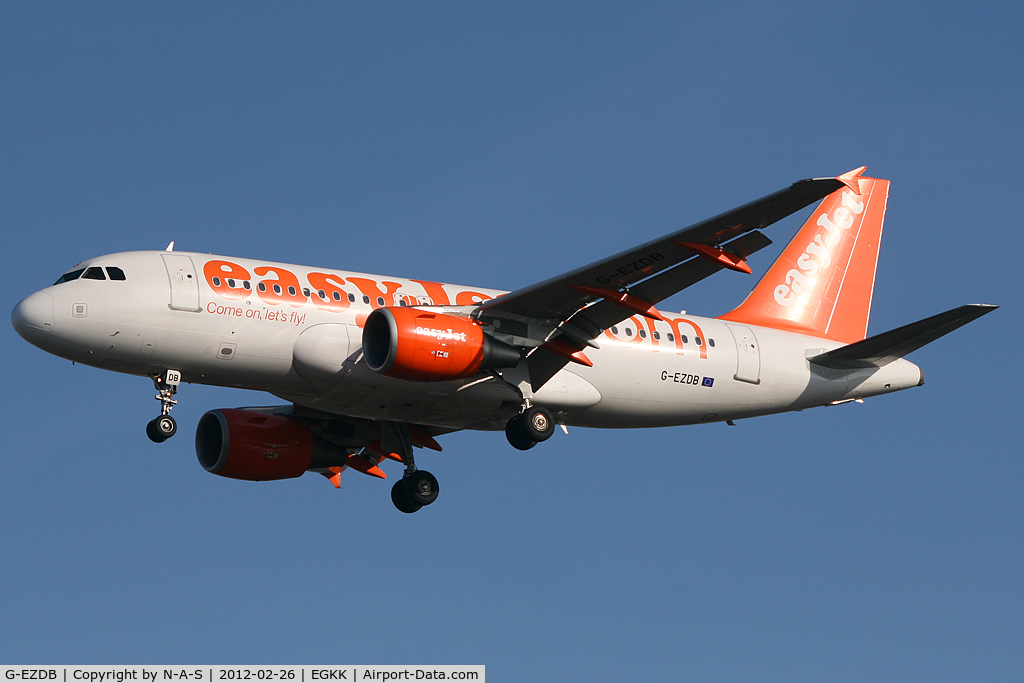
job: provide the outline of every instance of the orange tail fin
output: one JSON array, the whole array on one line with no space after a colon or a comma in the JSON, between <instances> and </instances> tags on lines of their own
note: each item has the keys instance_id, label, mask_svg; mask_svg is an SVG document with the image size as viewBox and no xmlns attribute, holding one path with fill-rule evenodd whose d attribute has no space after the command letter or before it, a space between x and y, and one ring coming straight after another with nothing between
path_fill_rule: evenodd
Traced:
<instances>
[{"instance_id":1,"label":"orange tail fin","mask_svg":"<svg viewBox=\"0 0 1024 683\"><path fill-rule=\"evenodd\" d=\"M804 333L849 343L865 339L872 298L878 252L890 181L861 177L862 168L839 177L847 186L826 197L741 305L720 318L725 320Z\"/></svg>"}]
</instances>

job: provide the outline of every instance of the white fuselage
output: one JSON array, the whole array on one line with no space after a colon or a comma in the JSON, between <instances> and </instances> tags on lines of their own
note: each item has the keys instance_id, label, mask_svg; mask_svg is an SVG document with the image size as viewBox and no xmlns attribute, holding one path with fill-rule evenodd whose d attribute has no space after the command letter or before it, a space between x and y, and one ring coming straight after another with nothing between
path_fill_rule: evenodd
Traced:
<instances>
[{"instance_id":1,"label":"white fuselage","mask_svg":"<svg viewBox=\"0 0 1024 683\"><path fill-rule=\"evenodd\" d=\"M389 378L373 372L362 362L361 333L367 314L382 306L467 307L505 292L445 284L185 252L126 252L90 259L74 269L119 267L126 279L77 279L49 287L27 297L12 314L17 328L30 342L55 355L101 368L138 375L160 374L170 367L181 371L183 381L266 391L297 404L335 414L452 428L501 429L519 410L524 397L551 410L561 424L611 428L653 427L728 420L800 409L891 392L921 384L920 368L902 358L881 368L833 372L808 363L807 358L842 345L835 341L784 331L686 315L663 314L666 322L634 316L603 332L596 341L600 348L584 350L593 367L570 363L534 394L528 387L524 362L521 367L459 381L415 382Z\"/></svg>"}]
</instances>

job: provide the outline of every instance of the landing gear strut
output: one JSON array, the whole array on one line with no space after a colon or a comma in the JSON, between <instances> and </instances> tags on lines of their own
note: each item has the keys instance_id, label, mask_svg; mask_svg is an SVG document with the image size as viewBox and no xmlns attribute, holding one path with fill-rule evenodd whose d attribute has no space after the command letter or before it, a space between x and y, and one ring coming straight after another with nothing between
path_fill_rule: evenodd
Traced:
<instances>
[{"instance_id":1,"label":"landing gear strut","mask_svg":"<svg viewBox=\"0 0 1024 683\"><path fill-rule=\"evenodd\" d=\"M522 412L507 423L505 431L509 443L514 447L523 451L528 450L538 443L547 440L554 433L555 423L550 412L541 406L528 406Z\"/></svg>"},{"instance_id":2,"label":"landing gear strut","mask_svg":"<svg viewBox=\"0 0 1024 683\"><path fill-rule=\"evenodd\" d=\"M170 411L177 401L173 398L181 381L181 373L176 370L168 370L162 375L151 375L157 391L155 398L161 402L161 415L148 423L146 429L148 437L155 443L161 443L175 435L177 429L176 422L170 415Z\"/></svg>"},{"instance_id":3,"label":"landing gear strut","mask_svg":"<svg viewBox=\"0 0 1024 683\"><path fill-rule=\"evenodd\" d=\"M422 507L431 504L437 499L439 492L439 485L437 479L430 473L416 468L411 441L407 428L390 429L389 437L395 440L395 445L400 446L400 453L406 466L403 478L394 484L391 494L393 503L399 511L409 514L416 512Z\"/></svg>"}]
</instances>

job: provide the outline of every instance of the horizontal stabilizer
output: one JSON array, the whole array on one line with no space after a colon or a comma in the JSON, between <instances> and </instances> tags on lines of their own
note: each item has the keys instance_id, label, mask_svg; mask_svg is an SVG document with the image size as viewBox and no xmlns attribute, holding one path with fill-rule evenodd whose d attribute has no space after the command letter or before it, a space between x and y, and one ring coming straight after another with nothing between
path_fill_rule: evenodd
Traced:
<instances>
[{"instance_id":1,"label":"horizontal stabilizer","mask_svg":"<svg viewBox=\"0 0 1024 683\"><path fill-rule=\"evenodd\" d=\"M985 304L968 304L868 338L810 358L811 363L834 369L846 369L880 367L906 355L970 322L998 308L998 306Z\"/></svg>"}]
</instances>

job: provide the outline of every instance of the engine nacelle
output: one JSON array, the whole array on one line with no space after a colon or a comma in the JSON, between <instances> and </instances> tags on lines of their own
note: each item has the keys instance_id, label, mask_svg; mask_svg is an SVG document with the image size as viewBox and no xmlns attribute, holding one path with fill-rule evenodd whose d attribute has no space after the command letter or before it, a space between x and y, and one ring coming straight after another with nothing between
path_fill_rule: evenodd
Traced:
<instances>
[{"instance_id":1,"label":"engine nacelle","mask_svg":"<svg viewBox=\"0 0 1024 683\"><path fill-rule=\"evenodd\" d=\"M376 372L392 377L417 381L441 381L471 377L481 370L514 367L521 361L521 354L518 349L485 334L478 323L467 318L405 307L384 307L374 311L366 318L362 339L363 356L368 366Z\"/></svg>"},{"instance_id":2,"label":"engine nacelle","mask_svg":"<svg viewBox=\"0 0 1024 683\"><path fill-rule=\"evenodd\" d=\"M208 472L231 478L253 481L266 481L299 477L310 467L314 452L314 435L303 421L289 417L235 409L218 409L207 412L199 421L196 433L196 451L200 463Z\"/></svg>"}]
</instances>

